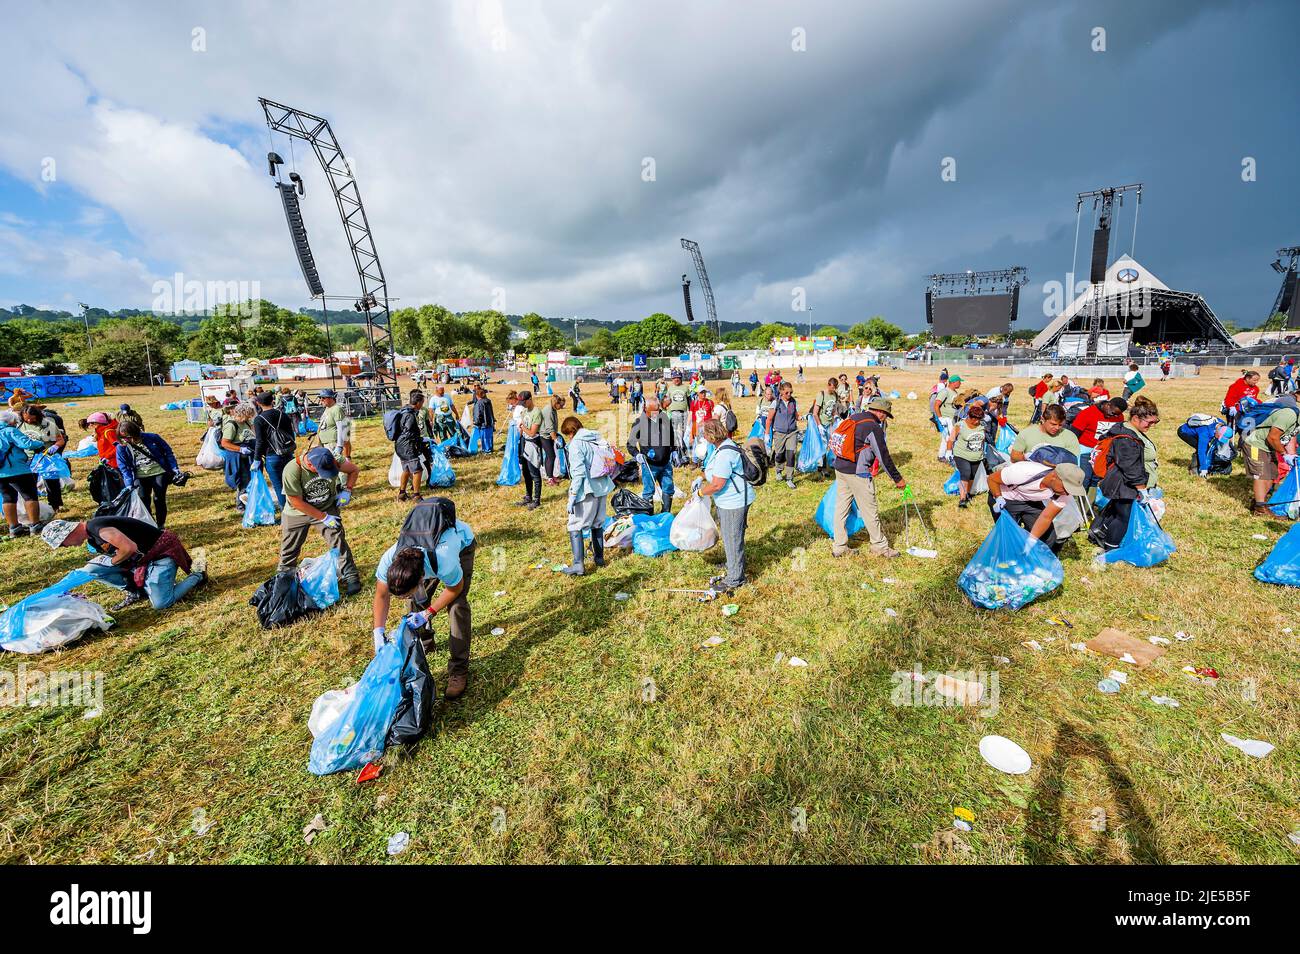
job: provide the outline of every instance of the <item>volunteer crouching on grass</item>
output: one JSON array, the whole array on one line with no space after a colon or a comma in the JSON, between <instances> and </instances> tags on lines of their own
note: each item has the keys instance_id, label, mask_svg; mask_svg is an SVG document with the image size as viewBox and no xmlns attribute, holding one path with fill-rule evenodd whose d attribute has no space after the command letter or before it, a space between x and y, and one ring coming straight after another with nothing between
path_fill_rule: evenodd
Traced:
<instances>
[{"instance_id":1,"label":"volunteer crouching on grass","mask_svg":"<svg viewBox=\"0 0 1300 954\"><path fill-rule=\"evenodd\" d=\"M657 484L661 495L661 512L671 512L674 491L673 468L674 433L672 423L668 415L661 411L659 401L652 396L644 400L644 410L632 424L627 445L628 451L640 466L643 484L642 494L652 505Z\"/></svg>"},{"instance_id":2,"label":"volunteer crouching on grass","mask_svg":"<svg viewBox=\"0 0 1300 954\"><path fill-rule=\"evenodd\" d=\"M392 598L408 598L410 613L417 614L411 622L427 653L434 649L428 622L440 612L446 609L450 628L446 698L455 699L464 692L467 682L472 620L469 596L476 545L474 533L468 524L456 518L454 503L447 498L432 497L415 506L407 517L396 542L381 556L376 572L376 588L373 605L373 635L376 652L385 640L387 621ZM439 582L443 587L435 597Z\"/></svg>"},{"instance_id":3,"label":"volunteer crouching on grass","mask_svg":"<svg viewBox=\"0 0 1300 954\"><path fill-rule=\"evenodd\" d=\"M1059 404L1049 404L1041 411L1039 423L1029 425L1019 432L1012 444L1009 454L1013 463L1028 459L1032 455L1046 463L1077 462L1083 452L1079 437L1071 430L1066 427L1066 412ZM1034 453L1045 446L1060 452Z\"/></svg>"},{"instance_id":4,"label":"volunteer crouching on grass","mask_svg":"<svg viewBox=\"0 0 1300 954\"><path fill-rule=\"evenodd\" d=\"M712 497L717 510L719 528L726 556L726 573L709 580L709 588L728 595L746 583L746 562L744 546L748 511L755 498L754 488L745 480L741 449L730 437L722 423L716 420L705 421L699 435L712 446L704 464L704 477L695 479L692 489L704 497Z\"/></svg>"},{"instance_id":5,"label":"volunteer crouching on grass","mask_svg":"<svg viewBox=\"0 0 1300 954\"><path fill-rule=\"evenodd\" d=\"M1041 541L1057 554L1065 541L1058 540L1052 520L1070 503L1071 496L1084 496L1084 471L1078 466L1067 463L1051 466L1027 460L1008 464L989 475L989 505L995 520L1000 512L1005 511L1034 538Z\"/></svg>"},{"instance_id":6,"label":"volunteer crouching on grass","mask_svg":"<svg viewBox=\"0 0 1300 954\"><path fill-rule=\"evenodd\" d=\"M21 412L22 422L19 429L29 437L41 441L45 448L45 453L59 455L63 453L67 439L58 422L41 404L25 404ZM45 480L48 503L55 514L63 509L62 482L57 479ZM39 451L27 450L29 463Z\"/></svg>"},{"instance_id":7,"label":"volunteer crouching on grass","mask_svg":"<svg viewBox=\"0 0 1300 954\"><path fill-rule=\"evenodd\" d=\"M87 543L98 556L82 568L101 582L126 592L126 597L109 611L116 612L147 597L155 610L167 609L207 580L205 551L197 547L192 558L173 531L162 530L144 521L122 516L107 516L79 522L56 519L47 523L41 533L42 539L53 549ZM178 569L188 574L180 583L175 582Z\"/></svg>"},{"instance_id":8,"label":"volunteer crouching on grass","mask_svg":"<svg viewBox=\"0 0 1300 954\"><path fill-rule=\"evenodd\" d=\"M357 467L350 461L337 461L329 449L317 447L290 461L283 471L283 484L287 503L282 516L279 573L296 570L301 551L312 526L319 526L328 547L339 550L339 578L348 597L361 591L359 572L346 539L338 510L350 502L358 473ZM346 475L346 488L339 491L338 480L340 471Z\"/></svg>"},{"instance_id":9,"label":"volunteer crouching on grass","mask_svg":"<svg viewBox=\"0 0 1300 954\"><path fill-rule=\"evenodd\" d=\"M605 566L603 532L606 500L614 485L609 476L593 477L591 471L600 435L594 430L583 428L577 417L566 417L559 430L566 439L569 457L570 485L567 510L568 515L567 528L571 544L573 563L561 570L566 574L580 576L585 573L583 531L589 529L595 567Z\"/></svg>"},{"instance_id":10,"label":"volunteer crouching on grass","mask_svg":"<svg viewBox=\"0 0 1300 954\"><path fill-rule=\"evenodd\" d=\"M1093 459L1093 470L1098 468L1099 459L1104 462L1103 473L1097 488L1110 502L1095 518L1089 532L1089 539L1104 550L1114 549L1120 545L1127 530L1134 501L1145 502L1158 483L1158 460L1155 446L1148 436L1149 429L1160 421L1157 405L1143 397L1137 397L1132 404L1128 425L1114 425L1098 446Z\"/></svg>"},{"instance_id":11,"label":"volunteer crouching on grass","mask_svg":"<svg viewBox=\"0 0 1300 954\"><path fill-rule=\"evenodd\" d=\"M867 530L870 544L869 555L884 558L896 558L900 553L890 546L879 517L874 478L882 468L900 491L908 486L892 459L887 446L884 421L892 417L892 401L877 397L869 400L865 410L852 415L835 430L832 443L836 488L836 505L833 522L832 554L836 557L855 556L860 551L849 546L847 522L852 506L856 502L859 515ZM852 433L847 432L851 421Z\"/></svg>"},{"instance_id":12,"label":"volunteer crouching on grass","mask_svg":"<svg viewBox=\"0 0 1300 954\"><path fill-rule=\"evenodd\" d=\"M1243 433L1240 444L1247 470L1252 479L1253 495L1252 514L1256 516L1275 516L1266 502L1278 478L1278 459L1280 458L1293 468L1299 463L1296 456L1287 449L1287 444L1300 430L1300 413L1295 396L1287 394L1277 398L1275 403L1282 405L1266 417L1247 433Z\"/></svg>"}]
</instances>

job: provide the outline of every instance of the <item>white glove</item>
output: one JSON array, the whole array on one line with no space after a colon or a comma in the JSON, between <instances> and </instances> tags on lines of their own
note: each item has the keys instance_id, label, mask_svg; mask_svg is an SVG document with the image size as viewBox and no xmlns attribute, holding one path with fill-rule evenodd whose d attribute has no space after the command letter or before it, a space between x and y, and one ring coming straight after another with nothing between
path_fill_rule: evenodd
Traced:
<instances>
[{"instance_id":1,"label":"white glove","mask_svg":"<svg viewBox=\"0 0 1300 954\"><path fill-rule=\"evenodd\" d=\"M1005 509L1005 499L998 497L994 499L993 508L994 514L999 514Z\"/></svg>"},{"instance_id":2,"label":"white glove","mask_svg":"<svg viewBox=\"0 0 1300 954\"><path fill-rule=\"evenodd\" d=\"M407 619L408 627L416 629L423 627L428 622L431 613L427 610L416 612L408 615Z\"/></svg>"},{"instance_id":3,"label":"white glove","mask_svg":"<svg viewBox=\"0 0 1300 954\"><path fill-rule=\"evenodd\" d=\"M382 627L375 627L372 632L374 647L376 653L381 649L386 642L386 630Z\"/></svg>"},{"instance_id":4,"label":"white glove","mask_svg":"<svg viewBox=\"0 0 1300 954\"><path fill-rule=\"evenodd\" d=\"M1289 467L1295 468L1300 461L1300 456L1293 454L1283 455L1283 459Z\"/></svg>"},{"instance_id":5,"label":"white glove","mask_svg":"<svg viewBox=\"0 0 1300 954\"><path fill-rule=\"evenodd\" d=\"M1202 478L1208 478L1208 471L1203 470L1199 472L1199 476Z\"/></svg>"},{"instance_id":6,"label":"white glove","mask_svg":"<svg viewBox=\"0 0 1300 954\"><path fill-rule=\"evenodd\" d=\"M693 481L691 485L691 492L692 494L696 493L703 482L703 477L696 477Z\"/></svg>"},{"instance_id":7,"label":"white glove","mask_svg":"<svg viewBox=\"0 0 1300 954\"><path fill-rule=\"evenodd\" d=\"M642 466L647 466L647 460L644 454L638 454L634 457L637 463Z\"/></svg>"}]
</instances>

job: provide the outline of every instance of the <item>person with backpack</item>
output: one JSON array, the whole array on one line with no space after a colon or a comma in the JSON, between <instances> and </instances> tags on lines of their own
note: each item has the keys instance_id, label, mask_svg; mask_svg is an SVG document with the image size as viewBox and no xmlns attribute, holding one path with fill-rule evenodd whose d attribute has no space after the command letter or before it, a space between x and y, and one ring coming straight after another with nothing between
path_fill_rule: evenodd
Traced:
<instances>
[{"instance_id":1,"label":"person with backpack","mask_svg":"<svg viewBox=\"0 0 1300 954\"><path fill-rule=\"evenodd\" d=\"M701 437L710 445L704 464L704 475L695 479L692 489L703 497L712 497L717 510L719 531L724 547L726 562L725 573L709 579L709 588L723 594L730 594L746 583L745 536L749 509L755 498L755 491L746 475L742 449L728 434L719 420L708 420L701 427Z\"/></svg>"},{"instance_id":2,"label":"person with backpack","mask_svg":"<svg viewBox=\"0 0 1300 954\"><path fill-rule=\"evenodd\" d=\"M283 470L283 484L286 500L281 521L281 539L278 572L296 571L302 548L313 526L318 526L327 546L339 552L339 579L347 597L361 591L359 571L347 541L339 513L340 509L350 503L359 470L351 461L337 460L329 449L315 446L305 454L292 458ZM346 477L344 489L338 488L340 472Z\"/></svg>"},{"instance_id":3,"label":"person with backpack","mask_svg":"<svg viewBox=\"0 0 1300 954\"><path fill-rule=\"evenodd\" d=\"M764 426L765 439L770 449L779 478L783 463L786 471L785 483L788 488L795 489L796 485L794 481L798 456L799 430L799 417L797 401L793 396L793 386L788 382L783 382L780 386L777 399L767 413Z\"/></svg>"},{"instance_id":4,"label":"person with backpack","mask_svg":"<svg viewBox=\"0 0 1300 954\"><path fill-rule=\"evenodd\" d=\"M689 418L690 398L690 389L684 385L681 371L675 371L672 376L672 383L666 391L668 415L672 424L676 449L681 460L686 461L689 457L689 436L690 422Z\"/></svg>"},{"instance_id":5,"label":"person with backpack","mask_svg":"<svg viewBox=\"0 0 1300 954\"><path fill-rule=\"evenodd\" d=\"M712 412L712 417L721 422L729 435L733 436L738 428L738 419L732 407L731 399L727 392L719 389L714 396L714 406Z\"/></svg>"},{"instance_id":6,"label":"person with backpack","mask_svg":"<svg viewBox=\"0 0 1300 954\"><path fill-rule=\"evenodd\" d=\"M29 403L22 406L20 430L29 437L41 441L44 446L44 454L62 455L67 439L58 416L41 405ZM45 478L47 499L51 510L56 513L63 509L62 480L55 478ZM26 454L30 463L39 451L29 450Z\"/></svg>"},{"instance_id":7,"label":"person with backpack","mask_svg":"<svg viewBox=\"0 0 1300 954\"><path fill-rule=\"evenodd\" d=\"M560 431L566 440L570 473L570 484L567 507L567 526L572 552L572 563L562 569L563 574L584 576L584 530L590 533L594 566L605 566L603 527L606 511L606 499L613 489L613 481L606 471L613 463L613 455L608 445L595 430L584 428L578 418L570 416L561 423ZM675 442L677 433L674 427L673 432Z\"/></svg>"},{"instance_id":8,"label":"person with backpack","mask_svg":"<svg viewBox=\"0 0 1300 954\"><path fill-rule=\"evenodd\" d=\"M80 522L57 519L49 521L41 532L41 537L51 549L87 545L98 556L84 565L83 570L100 582L125 592L125 598L108 609L112 614L147 598L155 610L166 610L208 580L206 553L202 548L196 548L192 557L174 532L157 527L145 521L123 516L103 516ZM182 570L188 575L177 584L176 575Z\"/></svg>"},{"instance_id":9,"label":"person with backpack","mask_svg":"<svg viewBox=\"0 0 1300 954\"><path fill-rule=\"evenodd\" d=\"M829 441L835 475L836 505L833 522L832 555L838 557L858 555L859 550L849 546L847 522L854 503L868 533L870 555L882 558L898 558L899 552L891 547L880 520L874 480L882 468L900 491L908 486L889 453L884 422L892 417L892 401L877 396L868 401L865 409L851 415L835 427Z\"/></svg>"},{"instance_id":10,"label":"person with backpack","mask_svg":"<svg viewBox=\"0 0 1300 954\"><path fill-rule=\"evenodd\" d=\"M1062 463L1054 466L1027 460L1009 464L989 475L989 506L994 519L1004 510L1032 537L1041 541L1056 555L1066 541L1057 537L1053 521L1070 504L1072 495L1081 497L1086 494L1083 470L1074 464Z\"/></svg>"},{"instance_id":11,"label":"person with backpack","mask_svg":"<svg viewBox=\"0 0 1300 954\"><path fill-rule=\"evenodd\" d=\"M280 510L283 511L285 504L282 475L288 463L293 460L296 449L296 425L290 415L282 409L274 407L275 395L268 391L257 395L258 414L253 419L254 446L251 454L250 469L255 470L265 467Z\"/></svg>"},{"instance_id":12,"label":"person with backpack","mask_svg":"<svg viewBox=\"0 0 1300 954\"><path fill-rule=\"evenodd\" d=\"M118 429L117 458L118 468L127 489L136 489L144 506L160 529L164 529L168 512L166 494L169 485L181 472L171 447L165 440L155 433L144 432L134 420L126 419L119 422Z\"/></svg>"},{"instance_id":13,"label":"person with backpack","mask_svg":"<svg viewBox=\"0 0 1300 954\"><path fill-rule=\"evenodd\" d=\"M1284 394L1270 404L1253 407L1239 415L1238 427L1241 432L1239 446L1244 458L1246 469L1252 480L1253 501L1251 515L1268 517L1275 516L1266 502L1279 478L1279 459L1291 467L1297 466L1297 457L1289 448L1289 444L1300 429L1300 412L1295 395Z\"/></svg>"},{"instance_id":14,"label":"person with backpack","mask_svg":"<svg viewBox=\"0 0 1300 954\"><path fill-rule=\"evenodd\" d=\"M45 441L30 437L20 429L21 418L17 412L10 410L0 411L0 494L3 500L2 508L8 527L8 538L15 539L41 530L37 476L31 470L26 451L44 451ZM28 521L26 526L18 520L17 506L21 497Z\"/></svg>"},{"instance_id":15,"label":"person with backpack","mask_svg":"<svg viewBox=\"0 0 1300 954\"><path fill-rule=\"evenodd\" d=\"M759 377L756 370L751 370L749 377L749 394L756 394L758 389Z\"/></svg>"},{"instance_id":16,"label":"person with backpack","mask_svg":"<svg viewBox=\"0 0 1300 954\"><path fill-rule=\"evenodd\" d=\"M1236 453L1233 443L1234 429L1229 422L1208 414L1192 414L1177 432L1180 439L1196 451L1189 463L1189 471L1206 480L1210 474L1227 474L1231 472L1231 462Z\"/></svg>"},{"instance_id":17,"label":"person with backpack","mask_svg":"<svg viewBox=\"0 0 1300 954\"><path fill-rule=\"evenodd\" d=\"M219 442L223 460L223 473L226 485L234 492L236 509L242 513L245 507L243 498L251 479L250 463L255 445L254 429L252 423L256 411L252 404L240 403L230 408L223 414Z\"/></svg>"},{"instance_id":18,"label":"person with backpack","mask_svg":"<svg viewBox=\"0 0 1300 954\"><path fill-rule=\"evenodd\" d=\"M1270 396L1274 396L1279 395L1285 392L1286 383L1290 375L1290 371L1285 358L1279 358L1277 365L1269 371L1268 376L1270 383Z\"/></svg>"},{"instance_id":19,"label":"person with backpack","mask_svg":"<svg viewBox=\"0 0 1300 954\"><path fill-rule=\"evenodd\" d=\"M445 609L450 628L446 699L456 699L466 691L472 626L472 614L469 596L477 543L471 526L457 518L454 504L449 498L433 496L416 505L406 516L396 542L381 556L375 575L377 583L373 602L373 638L376 651L383 645L392 598L408 598L412 626L426 653L434 651L429 622Z\"/></svg>"},{"instance_id":20,"label":"person with backpack","mask_svg":"<svg viewBox=\"0 0 1300 954\"><path fill-rule=\"evenodd\" d=\"M674 435L670 418L661 409L658 401L654 397L645 400L643 413L632 423L627 444L627 449L632 458L640 465L642 477L642 495L653 504L654 493L657 485L660 491L661 512L671 512L674 491L673 466Z\"/></svg>"},{"instance_id":21,"label":"person with backpack","mask_svg":"<svg viewBox=\"0 0 1300 954\"><path fill-rule=\"evenodd\" d=\"M931 398L930 407L933 420L937 422L940 436L940 451L937 459L942 460L947 458L946 448L950 446L954 425L954 417L958 395L957 387L963 382L959 375L952 375L942 382Z\"/></svg>"},{"instance_id":22,"label":"person with backpack","mask_svg":"<svg viewBox=\"0 0 1300 954\"><path fill-rule=\"evenodd\" d=\"M418 502L422 500L421 485L423 475L430 470L429 451L425 438L430 429L422 391L414 389L409 392L408 404L385 415L384 423L387 436L394 442L394 451L400 462L401 475L399 483L398 500L403 502L413 499ZM413 489L408 495L408 485Z\"/></svg>"},{"instance_id":23,"label":"person with backpack","mask_svg":"<svg viewBox=\"0 0 1300 954\"><path fill-rule=\"evenodd\" d=\"M1099 403L1082 408L1068 424L1068 429L1077 436L1079 444L1087 448L1095 448L1098 442L1114 425L1123 423L1129 404L1124 398L1109 398Z\"/></svg>"},{"instance_id":24,"label":"person with backpack","mask_svg":"<svg viewBox=\"0 0 1300 954\"><path fill-rule=\"evenodd\" d=\"M966 404L966 416L955 425L949 436L947 445L948 455L956 467L959 477L959 508L965 509L969 503L971 486L978 476L979 470L984 464L985 455L984 451L987 434L985 423L985 405L982 401L970 400Z\"/></svg>"},{"instance_id":25,"label":"person with backpack","mask_svg":"<svg viewBox=\"0 0 1300 954\"><path fill-rule=\"evenodd\" d=\"M1149 429L1160 421L1157 405L1144 397L1138 397L1131 406L1128 423L1113 426L1099 442L1093 454L1092 465L1094 476L1099 478L1098 491L1108 499L1107 505L1095 517L1089 532L1089 540L1106 550L1114 549L1120 545L1127 530L1134 501L1145 503L1158 483L1158 460L1156 448L1148 435Z\"/></svg>"}]
</instances>

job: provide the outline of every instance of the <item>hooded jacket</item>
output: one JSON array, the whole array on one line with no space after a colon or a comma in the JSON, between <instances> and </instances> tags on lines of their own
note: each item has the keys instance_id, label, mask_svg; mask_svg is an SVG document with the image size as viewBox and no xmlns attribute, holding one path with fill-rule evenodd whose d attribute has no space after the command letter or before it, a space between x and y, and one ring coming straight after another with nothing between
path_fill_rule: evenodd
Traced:
<instances>
[{"instance_id":1,"label":"hooded jacket","mask_svg":"<svg viewBox=\"0 0 1300 954\"><path fill-rule=\"evenodd\" d=\"M590 496L606 496L614 489L613 481L609 476L595 477L591 476L591 469L600 435L594 430L583 428L576 432L568 446L568 458L571 482L569 496L569 506Z\"/></svg>"},{"instance_id":2,"label":"hooded jacket","mask_svg":"<svg viewBox=\"0 0 1300 954\"><path fill-rule=\"evenodd\" d=\"M0 427L0 477L12 477L32 473L26 453L26 450L43 451L45 446L43 442L30 437L14 426L3 423Z\"/></svg>"},{"instance_id":3,"label":"hooded jacket","mask_svg":"<svg viewBox=\"0 0 1300 954\"><path fill-rule=\"evenodd\" d=\"M165 475L169 477L179 470L173 451L164 439L157 434L145 431L141 436L140 443L147 455L152 457L163 469ZM130 444L120 439L116 446L116 462L127 489L136 485L136 462Z\"/></svg>"}]
</instances>

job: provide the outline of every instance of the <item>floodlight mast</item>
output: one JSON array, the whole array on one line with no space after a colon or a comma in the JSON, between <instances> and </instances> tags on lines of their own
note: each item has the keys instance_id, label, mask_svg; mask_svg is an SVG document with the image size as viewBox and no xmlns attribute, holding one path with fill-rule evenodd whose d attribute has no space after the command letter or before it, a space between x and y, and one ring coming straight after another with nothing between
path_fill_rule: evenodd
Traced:
<instances>
[{"instance_id":1,"label":"floodlight mast","mask_svg":"<svg viewBox=\"0 0 1300 954\"><path fill-rule=\"evenodd\" d=\"M263 98L259 98L269 129L310 143L327 177L345 230L362 292L353 307L364 314L369 349L378 385L386 399L400 402L400 391L396 373L386 281L357 185L347 160L327 119Z\"/></svg>"},{"instance_id":2,"label":"floodlight mast","mask_svg":"<svg viewBox=\"0 0 1300 954\"><path fill-rule=\"evenodd\" d=\"M692 256L700 283L704 293L709 325L714 334L715 344L721 342L720 324L717 315L714 295L698 243L682 237L681 244Z\"/></svg>"}]
</instances>

